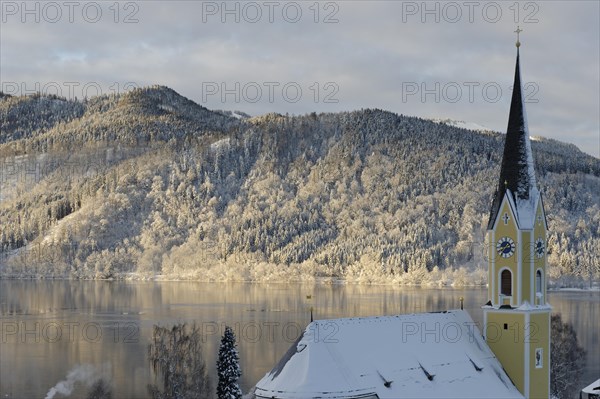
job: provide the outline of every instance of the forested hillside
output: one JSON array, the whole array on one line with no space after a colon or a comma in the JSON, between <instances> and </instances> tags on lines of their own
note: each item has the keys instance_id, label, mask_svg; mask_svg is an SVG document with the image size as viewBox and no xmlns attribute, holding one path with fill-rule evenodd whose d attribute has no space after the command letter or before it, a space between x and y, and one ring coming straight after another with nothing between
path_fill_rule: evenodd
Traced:
<instances>
[{"instance_id":1,"label":"forested hillside","mask_svg":"<svg viewBox=\"0 0 600 399\"><path fill-rule=\"evenodd\" d=\"M482 244L490 205L499 172L503 142L503 134L474 132L445 124L378 110L296 116L272 114L248 119L243 113L211 112L165 87L155 86L118 95L98 97L82 102L42 96L20 97L0 96L0 271L3 276L48 276L86 278L153 277L229 280L280 280L340 277L353 281L451 284L485 283L486 275ZM600 161L579 151L575 146L538 137L532 145L551 230L548 246L551 278L574 282L600 278Z\"/></svg>"}]
</instances>

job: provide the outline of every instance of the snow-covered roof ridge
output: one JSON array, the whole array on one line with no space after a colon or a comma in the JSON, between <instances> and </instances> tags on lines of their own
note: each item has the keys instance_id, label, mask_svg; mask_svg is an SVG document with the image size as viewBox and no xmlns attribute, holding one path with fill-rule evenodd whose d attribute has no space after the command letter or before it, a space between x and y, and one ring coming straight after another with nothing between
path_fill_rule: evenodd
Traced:
<instances>
[{"instance_id":1,"label":"snow-covered roof ridge","mask_svg":"<svg viewBox=\"0 0 600 399\"><path fill-rule=\"evenodd\" d=\"M600 378L589 385L582 389L583 394L584 393L595 394L600 394Z\"/></svg>"},{"instance_id":2,"label":"snow-covered roof ridge","mask_svg":"<svg viewBox=\"0 0 600 399\"><path fill-rule=\"evenodd\" d=\"M519 307L515 308L516 310L525 311L531 311L544 310L552 309L552 308L549 304L537 305L533 305L528 302L529 301L524 301Z\"/></svg>"},{"instance_id":3,"label":"snow-covered roof ridge","mask_svg":"<svg viewBox=\"0 0 600 399\"><path fill-rule=\"evenodd\" d=\"M529 197L524 199L520 198L517 198L515 204L517 210L517 214L519 222L521 227L527 229L532 229L535 223L536 212L540 198L539 191L534 186L530 191Z\"/></svg>"},{"instance_id":4,"label":"snow-covered roof ridge","mask_svg":"<svg viewBox=\"0 0 600 399\"><path fill-rule=\"evenodd\" d=\"M422 397L451 398L478 398L491 396L501 398L523 398L485 342L479 330L467 312L462 310L453 311L374 317L318 320L309 324L301 337L290 349L276 367L257 383L255 391L256 398L276 398L285 399L308 398L370 398L374 397L396 399Z\"/></svg>"},{"instance_id":5,"label":"snow-covered roof ridge","mask_svg":"<svg viewBox=\"0 0 600 399\"><path fill-rule=\"evenodd\" d=\"M537 185L535 173L535 169L532 151L530 133L529 133L527 113L525 105L525 101L523 96L523 92L520 80L520 74L521 76L520 68L519 55L517 55L517 63L519 84L520 104L522 110L523 118L523 128L525 144L525 156L526 168L528 176L528 181L526 185L521 189L526 190L530 190L537 187ZM517 83L515 80L515 86Z\"/></svg>"}]
</instances>

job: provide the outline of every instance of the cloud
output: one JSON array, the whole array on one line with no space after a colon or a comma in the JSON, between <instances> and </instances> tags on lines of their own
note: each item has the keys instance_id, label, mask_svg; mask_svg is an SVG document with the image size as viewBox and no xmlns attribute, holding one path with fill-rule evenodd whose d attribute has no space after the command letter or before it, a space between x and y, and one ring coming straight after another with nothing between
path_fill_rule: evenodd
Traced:
<instances>
[{"instance_id":1,"label":"cloud","mask_svg":"<svg viewBox=\"0 0 600 399\"><path fill-rule=\"evenodd\" d=\"M470 121L503 131L506 127L515 56L514 33L517 23L524 29L521 38L523 80L537 84L537 103L528 104L531 133L574 143L587 152L600 157L599 72L600 5L596 2L519 2L517 8L510 2L458 2L398 2L380 1L310 2L118 2L82 2L73 12L72 22L65 7L59 20L49 22L55 15L40 2L28 2L33 13L23 13L21 1L2 3L0 81L23 83L28 89L49 82L97 82L107 91L119 91L130 81L138 85L164 84L209 108L242 110L256 115L270 111L296 113L349 110L372 107L425 117L439 117ZM403 97L403 85L412 83L438 91L437 95ZM499 85L503 92L497 102L490 102L481 90L489 82ZM453 83L466 90L458 101L453 101ZM479 83L471 102L466 84ZM218 93L208 96L205 89L215 83L220 88ZM302 92L298 100L292 94L299 86ZM36 3L41 22L34 22ZM100 19L95 20L96 4L101 10ZM264 90L257 101L256 86ZM223 96L222 89L237 92Z\"/></svg>"}]
</instances>

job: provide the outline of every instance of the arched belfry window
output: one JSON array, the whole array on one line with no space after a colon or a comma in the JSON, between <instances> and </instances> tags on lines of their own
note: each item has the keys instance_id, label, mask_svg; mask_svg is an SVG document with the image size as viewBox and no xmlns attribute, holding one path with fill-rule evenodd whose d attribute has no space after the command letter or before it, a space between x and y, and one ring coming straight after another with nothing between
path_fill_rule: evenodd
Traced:
<instances>
[{"instance_id":1,"label":"arched belfry window","mask_svg":"<svg viewBox=\"0 0 600 399\"><path fill-rule=\"evenodd\" d=\"M512 273L508 270L503 270L501 273L501 294L505 296L512 296Z\"/></svg>"},{"instance_id":2,"label":"arched belfry window","mask_svg":"<svg viewBox=\"0 0 600 399\"><path fill-rule=\"evenodd\" d=\"M542 293L542 274L541 270L537 270L536 275L536 292L538 293Z\"/></svg>"}]
</instances>

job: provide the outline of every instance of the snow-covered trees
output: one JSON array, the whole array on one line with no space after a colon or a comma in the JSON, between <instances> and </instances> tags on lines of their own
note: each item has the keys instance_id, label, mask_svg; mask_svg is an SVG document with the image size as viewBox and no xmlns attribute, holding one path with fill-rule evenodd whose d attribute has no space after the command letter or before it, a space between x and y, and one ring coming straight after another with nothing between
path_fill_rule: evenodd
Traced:
<instances>
[{"instance_id":1,"label":"snow-covered trees","mask_svg":"<svg viewBox=\"0 0 600 399\"><path fill-rule=\"evenodd\" d=\"M219 349L217 364L218 383L217 390L217 395L218 399L241 399L242 393L238 381L242 373L239 364L239 358L236 343L235 336L231 328L227 326L222 337Z\"/></svg>"},{"instance_id":2,"label":"snow-covered trees","mask_svg":"<svg viewBox=\"0 0 600 399\"><path fill-rule=\"evenodd\" d=\"M269 264L269 268L315 270L319 276L356 277L364 281L422 282L432 270L476 269L484 264L483 235L499 167L502 135L490 133L478 133L421 119L375 110L289 117L275 114L241 120L207 110L163 87L151 87L116 96L97 97L75 105L54 99L53 106L40 102L40 111L29 110L38 103L9 97L0 99L0 124L14 132L0 148L0 273L15 275L56 275L83 278L118 278L126 273L162 274L177 278L244 279L265 273L254 273L252 263ZM548 242L550 275L554 281L567 273L584 282L600 279L600 266L594 254L600 253L600 162L569 145L543 139L532 142L551 233ZM41 115L57 112L51 124L40 124L32 134L16 134L28 114ZM369 259L369 276L360 259Z\"/></svg>"},{"instance_id":3,"label":"snow-covered trees","mask_svg":"<svg viewBox=\"0 0 600 399\"><path fill-rule=\"evenodd\" d=\"M580 388L579 383L582 371L585 365L585 350L578 344L577 335L572 326L568 323L563 322L560 314L552 314L551 319L551 377L550 388L552 397L560 399L569 399Z\"/></svg>"}]
</instances>

